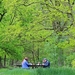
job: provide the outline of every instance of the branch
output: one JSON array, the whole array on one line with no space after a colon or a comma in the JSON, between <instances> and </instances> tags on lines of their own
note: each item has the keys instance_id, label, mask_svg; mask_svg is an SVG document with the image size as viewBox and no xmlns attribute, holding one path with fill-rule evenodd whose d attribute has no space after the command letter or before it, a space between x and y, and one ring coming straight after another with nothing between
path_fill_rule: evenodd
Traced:
<instances>
[{"instance_id":1,"label":"branch","mask_svg":"<svg viewBox=\"0 0 75 75\"><path fill-rule=\"evenodd\" d=\"M42 5L44 5L49 6L49 7L58 11L62 13L66 13L65 14L68 12L63 12L63 11L55 7L49 5L48 3L39 1L40 2L34 2L27 4L19 4L21 5L28 6L39 3ZM48 7L46 8L50 11Z\"/></svg>"},{"instance_id":2,"label":"branch","mask_svg":"<svg viewBox=\"0 0 75 75\"><path fill-rule=\"evenodd\" d=\"M43 38L39 40L34 40L31 42L43 42L49 37L53 34L53 33L49 35L44 38ZM48 40L47 41L48 43Z\"/></svg>"},{"instance_id":3,"label":"branch","mask_svg":"<svg viewBox=\"0 0 75 75\"><path fill-rule=\"evenodd\" d=\"M67 15L71 15L72 21L71 25L69 26L72 26L74 21L73 11L72 6L70 3L70 0L68 0L68 2L70 9L71 13Z\"/></svg>"},{"instance_id":4,"label":"branch","mask_svg":"<svg viewBox=\"0 0 75 75\"><path fill-rule=\"evenodd\" d=\"M29 6L33 4L40 3L42 2L31 2L33 3L25 4L21 4L19 5Z\"/></svg>"},{"instance_id":5,"label":"branch","mask_svg":"<svg viewBox=\"0 0 75 75\"><path fill-rule=\"evenodd\" d=\"M54 29L49 27L45 27L43 28L42 28L38 30L35 31L46 30L54 30Z\"/></svg>"},{"instance_id":6,"label":"branch","mask_svg":"<svg viewBox=\"0 0 75 75\"><path fill-rule=\"evenodd\" d=\"M55 7L51 6L47 3L41 3L43 4L47 5L46 6L56 10L59 12L66 14L66 12L64 12L61 10ZM48 7L48 9L49 9L49 8Z\"/></svg>"},{"instance_id":7,"label":"branch","mask_svg":"<svg viewBox=\"0 0 75 75\"><path fill-rule=\"evenodd\" d=\"M0 22L1 22L6 12L5 9L3 13L0 13Z\"/></svg>"}]
</instances>

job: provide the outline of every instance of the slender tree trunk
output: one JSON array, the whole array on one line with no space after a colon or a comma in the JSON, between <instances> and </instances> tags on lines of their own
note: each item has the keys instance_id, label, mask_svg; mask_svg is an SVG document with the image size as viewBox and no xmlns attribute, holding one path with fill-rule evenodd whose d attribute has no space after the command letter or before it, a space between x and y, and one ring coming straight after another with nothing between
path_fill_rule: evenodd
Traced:
<instances>
[{"instance_id":1,"label":"slender tree trunk","mask_svg":"<svg viewBox=\"0 0 75 75\"><path fill-rule=\"evenodd\" d=\"M15 65L14 64L14 60L12 58L11 62L11 66Z\"/></svg>"},{"instance_id":2,"label":"slender tree trunk","mask_svg":"<svg viewBox=\"0 0 75 75\"><path fill-rule=\"evenodd\" d=\"M14 64L14 60L12 59L10 59L10 66L13 66Z\"/></svg>"},{"instance_id":3,"label":"slender tree trunk","mask_svg":"<svg viewBox=\"0 0 75 75\"><path fill-rule=\"evenodd\" d=\"M33 61L35 64L35 57L34 46L34 41L33 43L33 50L32 51Z\"/></svg>"},{"instance_id":4,"label":"slender tree trunk","mask_svg":"<svg viewBox=\"0 0 75 75\"><path fill-rule=\"evenodd\" d=\"M3 67L2 62L2 57L0 55L0 68Z\"/></svg>"},{"instance_id":5,"label":"slender tree trunk","mask_svg":"<svg viewBox=\"0 0 75 75\"><path fill-rule=\"evenodd\" d=\"M6 55L4 55L4 67L6 67Z\"/></svg>"},{"instance_id":6,"label":"slender tree trunk","mask_svg":"<svg viewBox=\"0 0 75 75\"><path fill-rule=\"evenodd\" d=\"M34 63L35 63L35 59L34 50L32 52L32 58Z\"/></svg>"},{"instance_id":7,"label":"slender tree trunk","mask_svg":"<svg viewBox=\"0 0 75 75\"><path fill-rule=\"evenodd\" d=\"M58 66L63 66L64 64L64 62L63 51L62 49L58 49Z\"/></svg>"},{"instance_id":8,"label":"slender tree trunk","mask_svg":"<svg viewBox=\"0 0 75 75\"><path fill-rule=\"evenodd\" d=\"M37 60L39 61L39 46L38 44L37 56Z\"/></svg>"},{"instance_id":9,"label":"slender tree trunk","mask_svg":"<svg viewBox=\"0 0 75 75\"><path fill-rule=\"evenodd\" d=\"M63 66L64 64L63 50L62 49L58 47L58 64L59 66ZM58 38L58 44L60 41L61 38L62 40L62 35L59 35Z\"/></svg>"}]
</instances>

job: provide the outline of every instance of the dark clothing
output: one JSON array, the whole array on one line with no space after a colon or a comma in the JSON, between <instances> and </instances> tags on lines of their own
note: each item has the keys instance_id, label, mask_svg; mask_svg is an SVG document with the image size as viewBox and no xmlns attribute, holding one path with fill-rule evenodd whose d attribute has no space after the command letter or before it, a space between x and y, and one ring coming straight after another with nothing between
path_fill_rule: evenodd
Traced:
<instances>
[{"instance_id":1,"label":"dark clothing","mask_svg":"<svg viewBox=\"0 0 75 75\"><path fill-rule=\"evenodd\" d=\"M47 61L43 63L45 65L42 67L47 68L45 67L50 67L50 63L47 59Z\"/></svg>"}]
</instances>

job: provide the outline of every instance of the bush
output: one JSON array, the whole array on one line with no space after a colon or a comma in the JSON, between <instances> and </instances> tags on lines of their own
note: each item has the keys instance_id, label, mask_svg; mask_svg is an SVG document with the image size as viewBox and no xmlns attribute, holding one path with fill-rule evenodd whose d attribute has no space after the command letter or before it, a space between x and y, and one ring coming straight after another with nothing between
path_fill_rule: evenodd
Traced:
<instances>
[{"instance_id":1,"label":"bush","mask_svg":"<svg viewBox=\"0 0 75 75\"><path fill-rule=\"evenodd\" d=\"M72 64L72 67L75 67L75 59L74 59L71 64Z\"/></svg>"}]
</instances>

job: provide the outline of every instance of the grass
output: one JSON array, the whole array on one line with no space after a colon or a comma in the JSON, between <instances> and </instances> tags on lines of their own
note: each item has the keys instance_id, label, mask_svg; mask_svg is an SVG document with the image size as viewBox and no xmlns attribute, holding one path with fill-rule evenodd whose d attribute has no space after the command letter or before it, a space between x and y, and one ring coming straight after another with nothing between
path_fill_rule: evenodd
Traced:
<instances>
[{"instance_id":1,"label":"grass","mask_svg":"<svg viewBox=\"0 0 75 75\"><path fill-rule=\"evenodd\" d=\"M37 75L75 75L75 69L69 68L49 68L51 69L47 68L49 69L37 69Z\"/></svg>"},{"instance_id":2,"label":"grass","mask_svg":"<svg viewBox=\"0 0 75 75\"><path fill-rule=\"evenodd\" d=\"M16 68L13 68L9 69L0 69L0 75L75 75L75 69L73 68L42 68L32 69L28 69Z\"/></svg>"},{"instance_id":3,"label":"grass","mask_svg":"<svg viewBox=\"0 0 75 75\"><path fill-rule=\"evenodd\" d=\"M28 70L20 68L15 68L11 69L1 69L0 71L0 75L31 75L33 72L35 75L34 71L36 72L36 71L31 69L32 70Z\"/></svg>"}]
</instances>

